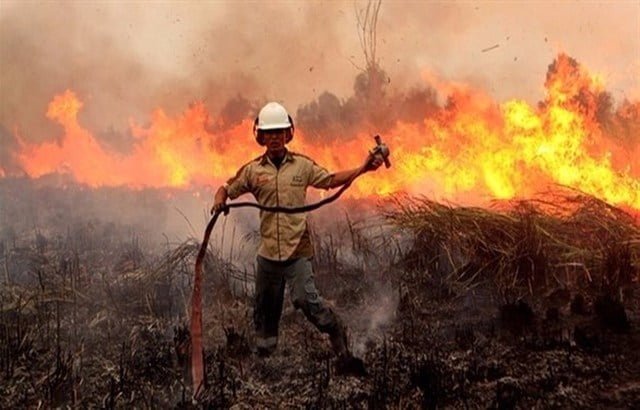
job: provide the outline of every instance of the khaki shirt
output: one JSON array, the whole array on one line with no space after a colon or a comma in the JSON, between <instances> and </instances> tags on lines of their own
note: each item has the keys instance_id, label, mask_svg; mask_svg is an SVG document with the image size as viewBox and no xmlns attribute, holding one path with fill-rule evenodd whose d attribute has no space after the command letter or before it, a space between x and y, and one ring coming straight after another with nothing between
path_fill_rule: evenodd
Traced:
<instances>
[{"instance_id":1,"label":"khaki shirt","mask_svg":"<svg viewBox=\"0 0 640 410\"><path fill-rule=\"evenodd\" d=\"M333 179L333 174L317 164L311 159L303 155L291 152L287 152L279 168L274 165L266 154L251 161L243 166L234 177L228 180L225 186L229 198L234 199L245 193L252 193L259 204L267 206L299 207L305 205L306 192L308 185L317 188L328 189ZM282 261L304 256L310 257L314 254L307 227L306 213L289 214L260 211L260 222L261 242L258 254L263 257L271 260Z\"/></svg>"}]
</instances>

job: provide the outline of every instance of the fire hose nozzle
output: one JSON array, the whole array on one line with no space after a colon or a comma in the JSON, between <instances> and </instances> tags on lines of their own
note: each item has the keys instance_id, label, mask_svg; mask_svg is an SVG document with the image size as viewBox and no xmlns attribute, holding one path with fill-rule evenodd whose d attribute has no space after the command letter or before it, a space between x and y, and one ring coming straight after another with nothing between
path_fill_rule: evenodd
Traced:
<instances>
[{"instance_id":1,"label":"fire hose nozzle","mask_svg":"<svg viewBox=\"0 0 640 410\"><path fill-rule=\"evenodd\" d=\"M390 168L391 164L389 158L390 154L390 150L386 144L382 142L380 135L375 135L374 138L376 145L373 149L370 150L370 155L373 156L380 154L384 161L386 168Z\"/></svg>"}]
</instances>

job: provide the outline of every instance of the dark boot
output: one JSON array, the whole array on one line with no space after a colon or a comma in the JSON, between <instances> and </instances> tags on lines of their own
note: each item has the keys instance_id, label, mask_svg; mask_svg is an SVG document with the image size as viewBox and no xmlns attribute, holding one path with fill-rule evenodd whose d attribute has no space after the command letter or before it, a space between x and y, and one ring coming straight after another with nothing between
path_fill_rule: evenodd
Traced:
<instances>
[{"instance_id":1,"label":"dark boot","mask_svg":"<svg viewBox=\"0 0 640 410\"><path fill-rule=\"evenodd\" d=\"M367 373L365 365L362 359L355 357L350 354L346 356L339 357L336 366L336 373L339 375L359 377L365 377Z\"/></svg>"},{"instance_id":2,"label":"dark boot","mask_svg":"<svg viewBox=\"0 0 640 410\"><path fill-rule=\"evenodd\" d=\"M346 330L343 325L338 321L333 328L329 332L330 342L333 350L337 357L350 356L350 353L348 349L348 342Z\"/></svg>"},{"instance_id":3,"label":"dark boot","mask_svg":"<svg viewBox=\"0 0 640 410\"><path fill-rule=\"evenodd\" d=\"M258 336L256 339L256 353L261 357L267 357L273 354L277 347L277 337L262 337Z\"/></svg>"},{"instance_id":4,"label":"dark boot","mask_svg":"<svg viewBox=\"0 0 640 410\"><path fill-rule=\"evenodd\" d=\"M367 372L363 361L359 358L353 356L348 348L348 342L346 329L339 321L329 333L331 345L337 357L336 370L336 374L343 375L361 377L366 376Z\"/></svg>"}]
</instances>

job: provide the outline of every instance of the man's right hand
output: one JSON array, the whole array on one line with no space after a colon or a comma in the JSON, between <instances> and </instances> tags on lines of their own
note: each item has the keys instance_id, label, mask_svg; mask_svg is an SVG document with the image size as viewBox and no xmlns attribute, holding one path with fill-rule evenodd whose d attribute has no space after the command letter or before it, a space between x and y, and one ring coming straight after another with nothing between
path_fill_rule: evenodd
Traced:
<instances>
[{"instance_id":1,"label":"man's right hand","mask_svg":"<svg viewBox=\"0 0 640 410\"><path fill-rule=\"evenodd\" d=\"M214 203L211 209L211 214L213 214L217 212L221 212L224 211L227 205L225 200L225 202L214 202Z\"/></svg>"},{"instance_id":2,"label":"man's right hand","mask_svg":"<svg viewBox=\"0 0 640 410\"><path fill-rule=\"evenodd\" d=\"M218 212L224 211L226 215L228 212L228 208L226 203L228 195L225 187L221 186L216 193L214 197L214 203L211 209L211 214Z\"/></svg>"}]
</instances>

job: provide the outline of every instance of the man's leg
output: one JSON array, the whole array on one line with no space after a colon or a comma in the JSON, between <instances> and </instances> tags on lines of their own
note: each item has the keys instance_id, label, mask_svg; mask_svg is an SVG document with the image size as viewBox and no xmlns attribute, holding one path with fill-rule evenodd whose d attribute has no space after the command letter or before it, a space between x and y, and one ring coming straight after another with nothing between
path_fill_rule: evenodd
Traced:
<instances>
[{"instance_id":1,"label":"man's leg","mask_svg":"<svg viewBox=\"0 0 640 410\"><path fill-rule=\"evenodd\" d=\"M311 261L307 258L299 258L291 266L287 267L285 272L287 280L290 284L290 293L295 307L301 309L309 321L314 324L319 331L329 335L332 347L337 356L341 358L350 356L348 348L346 329L342 322L335 312L324 303L315 285L314 280Z\"/></svg>"},{"instance_id":2,"label":"man's leg","mask_svg":"<svg viewBox=\"0 0 640 410\"><path fill-rule=\"evenodd\" d=\"M256 345L259 355L269 356L277 347L278 330L283 304L285 284L285 278L281 268L276 264L264 258L257 256L257 273L255 291L254 322L256 333Z\"/></svg>"}]
</instances>

